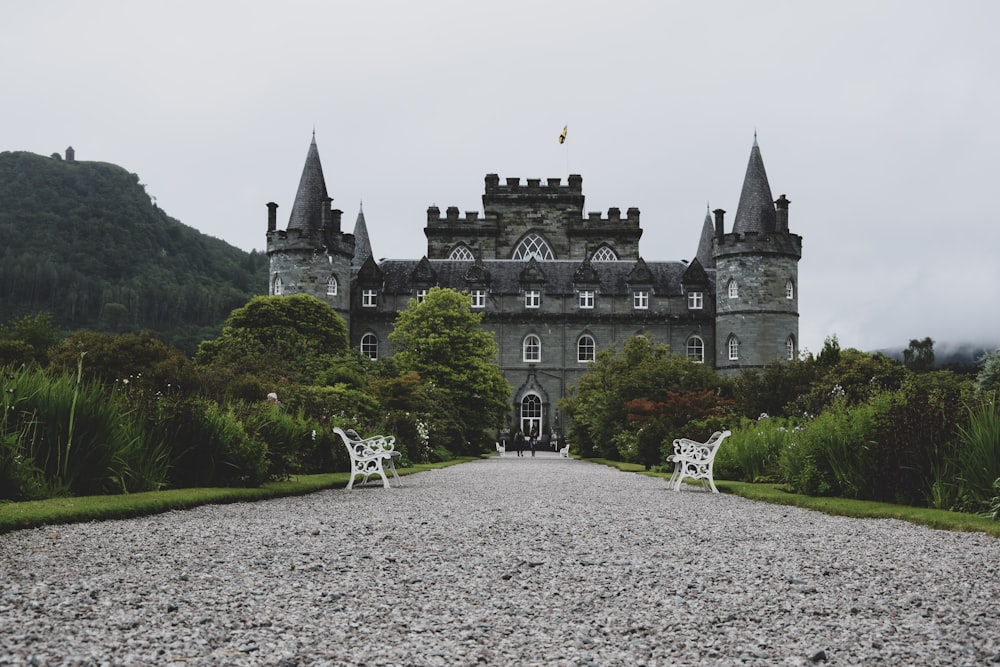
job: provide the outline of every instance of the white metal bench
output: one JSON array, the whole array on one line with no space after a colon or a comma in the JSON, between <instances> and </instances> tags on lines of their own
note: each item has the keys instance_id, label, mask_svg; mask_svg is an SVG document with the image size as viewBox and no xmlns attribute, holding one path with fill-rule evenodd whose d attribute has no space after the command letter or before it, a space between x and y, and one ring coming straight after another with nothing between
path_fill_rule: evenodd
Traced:
<instances>
[{"instance_id":1,"label":"white metal bench","mask_svg":"<svg viewBox=\"0 0 1000 667\"><path fill-rule=\"evenodd\" d=\"M559 450L559 454L563 457L569 458L569 446L570 445L566 444L561 448Z\"/></svg>"},{"instance_id":2,"label":"white metal bench","mask_svg":"<svg viewBox=\"0 0 1000 667\"><path fill-rule=\"evenodd\" d=\"M674 453L666 458L674 463L673 475L668 482L668 486L680 491L682 481L686 476L700 481L707 492L710 488L712 493L719 493L714 484L713 473L714 459L720 446L725 439L731 435L731 431L727 430L722 432L715 432L704 444L685 438L675 439L673 443Z\"/></svg>"},{"instance_id":3,"label":"white metal bench","mask_svg":"<svg viewBox=\"0 0 1000 667\"><path fill-rule=\"evenodd\" d=\"M505 453L506 449L504 443L501 441L497 441L496 444L496 450L499 456L503 456Z\"/></svg>"},{"instance_id":4,"label":"white metal bench","mask_svg":"<svg viewBox=\"0 0 1000 667\"><path fill-rule=\"evenodd\" d=\"M361 485L366 484L370 476L376 474L380 476L385 488L391 488L385 472L386 465L398 485L400 481L395 468L395 460L402 455L394 449L395 436L379 436L363 439L352 431L348 433L336 426L332 431L339 435L348 451L351 461L351 478L345 489L352 489L356 477L362 476Z\"/></svg>"}]
</instances>

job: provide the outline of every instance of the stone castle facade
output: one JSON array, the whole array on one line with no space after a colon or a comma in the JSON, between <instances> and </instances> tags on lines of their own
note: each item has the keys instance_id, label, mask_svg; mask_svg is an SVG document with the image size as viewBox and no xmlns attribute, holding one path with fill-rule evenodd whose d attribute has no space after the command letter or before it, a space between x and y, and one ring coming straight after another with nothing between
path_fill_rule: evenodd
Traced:
<instances>
[{"instance_id":1,"label":"stone castle facade","mask_svg":"<svg viewBox=\"0 0 1000 667\"><path fill-rule=\"evenodd\" d=\"M388 337L396 314L436 285L469 293L474 311L484 313L483 326L494 333L499 349L499 362L514 392L511 398L511 425L558 435L564 428L556 403L582 375L598 351L640 334L726 373L765 366L798 355L798 263L801 256L801 236L789 232L787 198L783 195L774 201L755 137L731 232L726 233L723 209L706 215L696 251L690 260L646 261L640 252L640 210L611 208L606 214L585 212L582 177L501 180L495 173L486 175L482 213L429 207L426 222L427 252L422 258L374 261L363 211L359 212L353 234L342 231L342 211L333 209L313 136L286 229L277 229L277 204L268 203L267 252L270 259L269 294L308 293L328 303L347 321L352 346L373 359L393 353Z\"/></svg>"}]
</instances>

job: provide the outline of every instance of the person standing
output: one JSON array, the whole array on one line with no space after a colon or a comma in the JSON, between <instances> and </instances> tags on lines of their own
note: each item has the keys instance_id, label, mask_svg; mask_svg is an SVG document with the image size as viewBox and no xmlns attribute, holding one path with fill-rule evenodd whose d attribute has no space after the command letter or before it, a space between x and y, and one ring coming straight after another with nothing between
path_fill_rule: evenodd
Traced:
<instances>
[{"instance_id":1,"label":"person standing","mask_svg":"<svg viewBox=\"0 0 1000 667\"><path fill-rule=\"evenodd\" d=\"M538 438L538 432L536 427L532 427L530 434L529 442L531 451L531 456L534 457L535 455Z\"/></svg>"},{"instance_id":2,"label":"person standing","mask_svg":"<svg viewBox=\"0 0 1000 667\"><path fill-rule=\"evenodd\" d=\"M515 433L514 438L514 443L517 454L517 456L523 456L524 442L524 436L519 428Z\"/></svg>"}]
</instances>

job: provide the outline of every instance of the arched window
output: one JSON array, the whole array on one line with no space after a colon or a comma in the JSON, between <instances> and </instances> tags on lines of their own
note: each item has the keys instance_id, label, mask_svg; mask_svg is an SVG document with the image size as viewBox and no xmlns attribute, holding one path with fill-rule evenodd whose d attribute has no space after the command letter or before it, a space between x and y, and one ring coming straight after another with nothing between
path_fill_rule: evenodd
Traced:
<instances>
[{"instance_id":1,"label":"arched window","mask_svg":"<svg viewBox=\"0 0 1000 667\"><path fill-rule=\"evenodd\" d=\"M450 252L448 259L463 261L473 261L474 257L472 252L469 247L464 244L458 244Z\"/></svg>"},{"instance_id":2,"label":"arched window","mask_svg":"<svg viewBox=\"0 0 1000 667\"><path fill-rule=\"evenodd\" d=\"M739 290L738 283L734 280L730 280L727 285L728 293L728 298L734 299L739 297Z\"/></svg>"},{"instance_id":3,"label":"arched window","mask_svg":"<svg viewBox=\"0 0 1000 667\"><path fill-rule=\"evenodd\" d=\"M336 296L338 293L338 282L335 276L331 275L327 283L327 288L326 292L327 296Z\"/></svg>"},{"instance_id":4,"label":"arched window","mask_svg":"<svg viewBox=\"0 0 1000 667\"><path fill-rule=\"evenodd\" d=\"M583 334L578 340L578 362L582 363L595 361L596 345L594 338L588 334Z\"/></svg>"},{"instance_id":5,"label":"arched window","mask_svg":"<svg viewBox=\"0 0 1000 667\"><path fill-rule=\"evenodd\" d=\"M727 342L728 354L728 359L731 361L739 360L739 341L735 335L730 335Z\"/></svg>"},{"instance_id":6,"label":"arched window","mask_svg":"<svg viewBox=\"0 0 1000 667\"><path fill-rule=\"evenodd\" d=\"M275 273L272 284L272 295L279 296L283 294L283 283L281 277Z\"/></svg>"},{"instance_id":7,"label":"arched window","mask_svg":"<svg viewBox=\"0 0 1000 667\"><path fill-rule=\"evenodd\" d=\"M539 337L533 334L528 334L523 341L523 361L535 363L540 362L541 352L541 345Z\"/></svg>"},{"instance_id":8,"label":"arched window","mask_svg":"<svg viewBox=\"0 0 1000 667\"><path fill-rule=\"evenodd\" d=\"M795 360L795 340L793 335L789 335L785 342L786 347L787 357L788 360Z\"/></svg>"},{"instance_id":9,"label":"arched window","mask_svg":"<svg viewBox=\"0 0 1000 667\"><path fill-rule=\"evenodd\" d=\"M372 333L367 333L362 336L360 348L361 354L373 360L378 360L378 339L376 335Z\"/></svg>"},{"instance_id":10,"label":"arched window","mask_svg":"<svg viewBox=\"0 0 1000 667\"><path fill-rule=\"evenodd\" d=\"M693 336L687 340L687 357L688 359L697 363L704 363L704 340L698 336Z\"/></svg>"},{"instance_id":11,"label":"arched window","mask_svg":"<svg viewBox=\"0 0 1000 667\"><path fill-rule=\"evenodd\" d=\"M592 254L591 261L598 262L607 262L618 261L619 259L616 253L610 246L603 245Z\"/></svg>"},{"instance_id":12,"label":"arched window","mask_svg":"<svg viewBox=\"0 0 1000 667\"><path fill-rule=\"evenodd\" d=\"M794 299L795 290L793 282L789 279L786 283L785 290L786 299L790 300Z\"/></svg>"},{"instance_id":13,"label":"arched window","mask_svg":"<svg viewBox=\"0 0 1000 667\"><path fill-rule=\"evenodd\" d=\"M522 398L521 405L521 430L526 436L534 432L541 435L542 415L542 403L540 398L535 394L527 394Z\"/></svg>"},{"instance_id":14,"label":"arched window","mask_svg":"<svg viewBox=\"0 0 1000 667\"><path fill-rule=\"evenodd\" d=\"M526 260L533 257L539 260L549 260L554 259L554 255L549 245L541 236L533 232L525 236L516 247L512 256L513 260Z\"/></svg>"}]
</instances>

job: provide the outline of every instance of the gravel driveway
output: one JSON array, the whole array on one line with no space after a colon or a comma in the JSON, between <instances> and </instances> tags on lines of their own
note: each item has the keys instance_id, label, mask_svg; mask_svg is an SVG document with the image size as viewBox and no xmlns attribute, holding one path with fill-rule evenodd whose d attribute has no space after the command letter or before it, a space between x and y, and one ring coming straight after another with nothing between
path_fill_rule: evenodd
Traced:
<instances>
[{"instance_id":1,"label":"gravel driveway","mask_svg":"<svg viewBox=\"0 0 1000 667\"><path fill-rule=\"evenodd\" d=\"M403 487L385 490L377 486L254 503L205 507L140 519L43 528L0 535L0 665L872 665L976 665L1000 662L1000 541L981 534L948 533L890 520L855 520L702 492L699 487L669 492L664 481L541 452L538 457L508 455L403 477Z\"/></svg>"}]
</instances>

